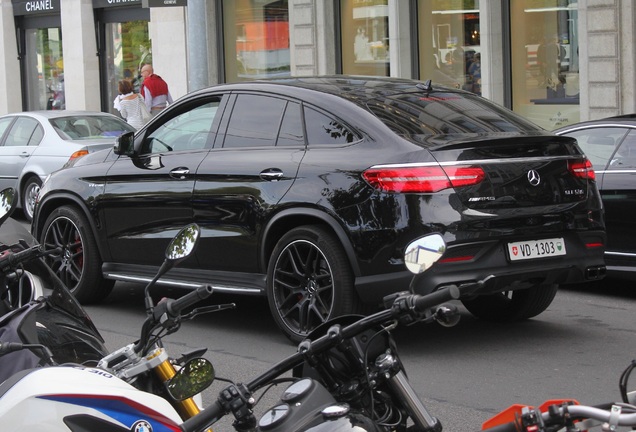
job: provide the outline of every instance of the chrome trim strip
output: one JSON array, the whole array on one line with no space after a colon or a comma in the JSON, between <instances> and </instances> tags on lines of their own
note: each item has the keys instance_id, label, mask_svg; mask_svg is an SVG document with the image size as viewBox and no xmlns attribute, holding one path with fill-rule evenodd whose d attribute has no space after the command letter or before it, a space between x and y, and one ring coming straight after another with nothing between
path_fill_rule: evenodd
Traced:
<instances>
[{"instance_id":1,"label":"chrome trim strip","mask_svg":"<svg viewBox=\"0 0 636 432\"><path fill-rule=\"evenodd\" d=\"M537 157L527 158L523 157L503 159L482 159L457 161L437 162L408 163L386 164L381 164L372 166L371 169L386 168L405 168L414 167L437 166L473 165L478 164L502 164L513 163L536 162L540 162L560 160L569 160L580 159L584 157L583 155L571 155L567 156Z\"/></svg>"},{"instance_id":2,"label":"chrome trim strip","mask_svg":"<svg viewBox=\"0 0 636 432\"><path fill-rule=\"evenodd\" d=\"M251 294L258 293L262 293L262 290L255 288L234 287L219 285L213 285L213 290L217 292L232 293L247 293ZM114 273L104 273L105 278L128 282L145 283L149 283L153 278L140 277ZM201 284L191 283L169 279L160 279L156 284L174 286L184 288L195 289L202 285Z\"/></svg>"},{"instance_id":3,"label":"chrome trim strip","mask_svg":"<svg viewBox=\"0 0 636 432\"><path fill-rule=\"evenodd\" d=\"M617 256L626 257L636 258L636 253L617 252L605 251L604 254L607 255Z\"/></svg>"},{"instance_id":4,"label":"chrome trim strip","mask_svg":"<svg viewBox=\"0 0 636 432\"><path fill-rule=\"evenodd\" d=\"M595 170L596 173L603 174L631 174L636 173L636 169L626 169L624 170L611 170L597 171Z\"/></svg>"}]
</instances>

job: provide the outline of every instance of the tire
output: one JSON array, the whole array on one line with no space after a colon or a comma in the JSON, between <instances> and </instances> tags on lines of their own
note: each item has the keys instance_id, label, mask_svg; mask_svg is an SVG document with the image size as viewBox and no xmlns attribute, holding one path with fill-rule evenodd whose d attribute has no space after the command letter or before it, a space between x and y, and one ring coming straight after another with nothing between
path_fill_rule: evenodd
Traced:
<instances>
[{"instance_id":1,"label":"tire","mask_svg":"<svg viewBox=\"0 0 636 432\"><path fill-rule=\"evenodd\" d=\"M46 257L46 262L78 300L82 304L96 303L105 298L113 288L114 281L104 279L101 272L101 259L88 221L77 208L69 206L62 206L53 211L44 224L40 242L46 250L60 248L62 252L52 254Z\"/></svg>"},{"instance_id":2,"label":"tire","mask_svg":"<svg viewBox=\"0 0 636 432\"><path fill-rule=\"evenodd\" d=\"M327 230L318 226L303 226L291 230L281 238L275 247L268 266L267 279L267 296L270 309L276 323L285 335L294 343L299 343L317 326L337 316L358 312L359 302L354 290L352 270L342 247L337 239Z\"/></svg>"},{"instance_id":3,"label":"tire","mask_svg":"<svg viewBox=\"0 0 636 432\"><path fill-rule=\"evenodd\" d=\"M38 194L42 185L42 181L36 176L32 176L28 178L21 192L21 204L25 218L30 222L33 220L34 209Z\"/></svg>"},{"instance_id":4,"label":"tire","mask_svg":"<svg viewBox=\"0 0 636 432\"><path fill-rule=\"evenodd\" d=\"M499 322L507 322L518 321L528 319L538 315L547 309L552 302L558 290L558 284L549 284L521 290L507 291L499 293L479 296L473 299L468 299L462 300L463 304L470 313L477 317L488 321Z\"/></svg>"}]
</instances>

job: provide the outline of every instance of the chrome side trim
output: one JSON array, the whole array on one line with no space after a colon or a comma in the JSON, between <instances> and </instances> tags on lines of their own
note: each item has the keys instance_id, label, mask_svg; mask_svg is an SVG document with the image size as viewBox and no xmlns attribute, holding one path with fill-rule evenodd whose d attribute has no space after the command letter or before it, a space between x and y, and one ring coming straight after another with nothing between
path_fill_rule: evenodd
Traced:
<instances>
[{"instance_id":1,"label":"chrome side trim","mask_svg":"<svg viewBox=\"0 0 636 432\"><path fill-rule=\"evenodd\" d=\"M236 287L212 284L215 292L232 293L259 294L263 291L255 288ZM139 283L149 283L152 279L152 278L133 276L117 273L105 273L103 277L120 281ZM179 280L169 279L162 279L157 280L157 284L161 285L165 285L183 288L195 289L202 285L200 284L187 282Z\"/></svg>"},{"instance_id":2,"label":"chrome side trim","mask_svg":"<svg viewBox=\"0 0 636 432\"><path fill-rule=\"evenodd\" d=\"M570 155L568 156L534 157L530 158L518 157L519 158L496 159L482 159L441 162L406 163L388 164L381 164L372 166L371 169L386 168L405 168L414 167L437 166L473 165L476 164L505 164L512 163L535 162L540 162L562 160L570 160L581 159L584 155Z\"/></svg>"},{"instance_id":3,"label":"chrome side trim","mask_svg":"<svg viewBox=\"0 0 636 432\"><path fill-rule=\"evenodd\" d=\"M604 254L607 255L617 256L624 257L636 258L636 253L617 252L605 251Z\"/></svg>"}]
</instances>

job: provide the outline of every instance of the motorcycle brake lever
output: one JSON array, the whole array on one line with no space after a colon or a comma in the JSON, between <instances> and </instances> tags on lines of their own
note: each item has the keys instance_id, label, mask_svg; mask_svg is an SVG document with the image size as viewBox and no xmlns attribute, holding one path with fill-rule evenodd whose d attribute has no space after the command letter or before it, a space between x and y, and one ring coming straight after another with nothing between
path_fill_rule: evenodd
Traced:
<instances>
[{"instance_id":1,"label":"motorcycle brake lever","mask_svg":"<svg viewBox=\"0 0 636 432\"><path fill-rule=\"evenodd\" d=\"M232 309L236 307L236 303L227 303L229 304L214 305L206 306L194 309L188 314L182 316L181 320L190 320L194 318L199 315L210 313L227 309Z\"/></svg>"}]
</instances>

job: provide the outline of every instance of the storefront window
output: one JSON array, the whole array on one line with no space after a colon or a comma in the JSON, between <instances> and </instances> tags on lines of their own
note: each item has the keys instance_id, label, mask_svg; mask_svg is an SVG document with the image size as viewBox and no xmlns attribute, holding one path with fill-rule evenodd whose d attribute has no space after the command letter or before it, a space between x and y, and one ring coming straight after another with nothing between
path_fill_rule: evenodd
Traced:
<instances>
[{"instance_id":1,"label":"storefront window","mask_svg":"<svg viewBox=\"0 0 636 432\"><path fill-rule=\"evenodd\" d=\"M341 0L341 7L342 70L344 74L382 76L389 76L390 72L389 49L388 7L388 0Z\"/></svg>"},{"instance_id":2,"label":"storefront window","mask_svg":"<svg viewBox=\"0 0 636 432\"><path fill-rule=\"evenodd\" d=\"M107 71L106 75L107 83L107 98L109 102L109 111L114 114L120 113L113 108L112 102L118 94L118 82L123 79L131 80L135 92L139 92L141 81L139 77L139 71L144 64L152 62L151 48L148 29L148 21L141 20L137 21L106 23L106 41Z\"/></svg>"},{"instance_id":3,"label":"storefront window","mask_svg":"<svg viewBox=\"0 0 636 432\"><path fill-rule=\"evenodd\" d=\"M287 0L270 1L262 0L258 1L248 0L223 0L223 9L226 82L234 82L254 79L290 76L289 10Z\"/></svg>"},{"instance_id":4,"label":"storefront window","mask_svg":"<svg viewBox=\"0 0 636 432\"><path fill-rule=\"evenodd\" d=\"M420 56L420 80L426 80L430 79L435 83L464 89L481 95L481 69L479 0L418 0L418 31Z\"/></svg>"},{"instance_id":5,"label":"storefront window","mask_svg":"<svg viewBox=\"0 0 636 432\"><path fill-rule=\"evenodd\" d=\"M577 26L578 22L577 0L516 0L511 3L511 20L512 74L513 110L523 115L532 121L549 130L580 121L579 96L579 70Z\"/></svg>"},{"instance_id":6,"label":"storefront window","mask_svg":"<svg viewBox=\"0 0 636 432\"><path fill-rule=\"evenodd\" d=\"M62 50L62 37L60 28L25 29L26 56L25 60L27 100L27 110L33 110L58 110L65 109L64 78L64 68Z\"/></svg>"}]
</instances>

